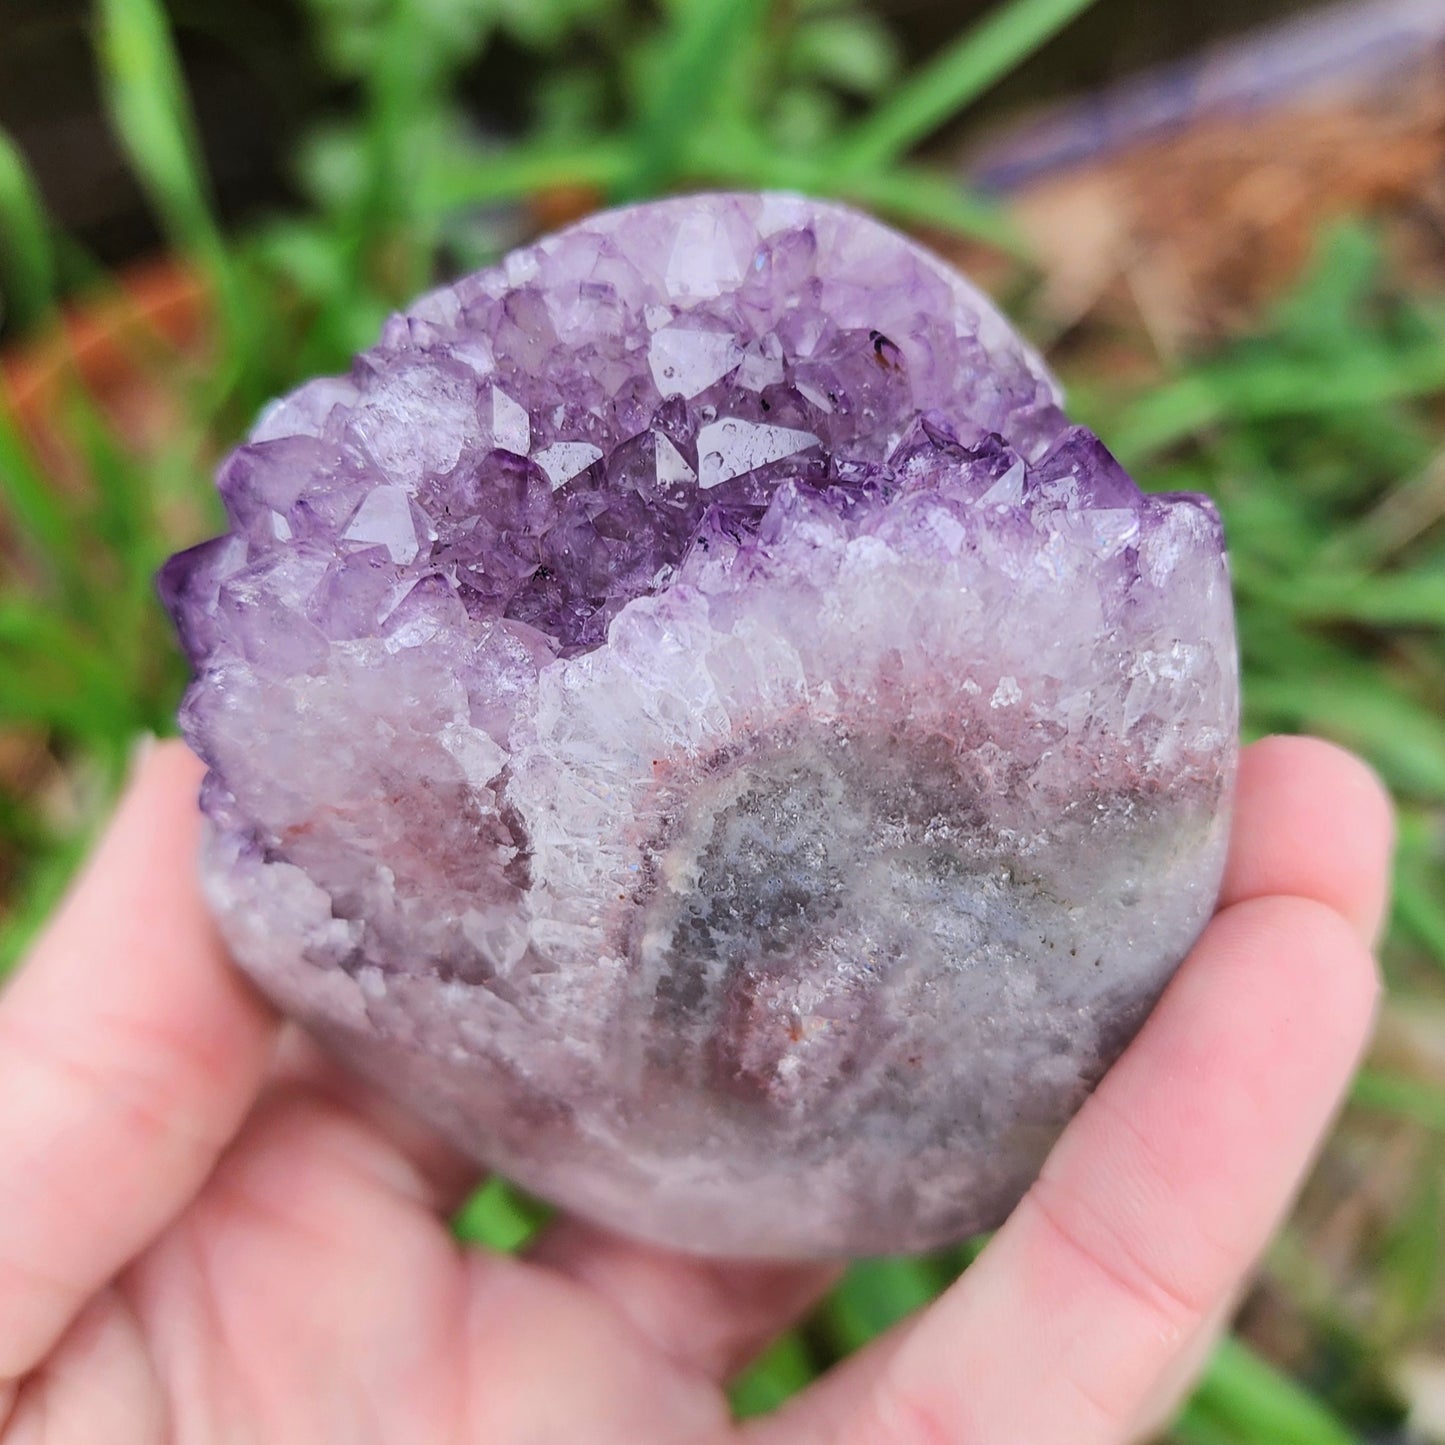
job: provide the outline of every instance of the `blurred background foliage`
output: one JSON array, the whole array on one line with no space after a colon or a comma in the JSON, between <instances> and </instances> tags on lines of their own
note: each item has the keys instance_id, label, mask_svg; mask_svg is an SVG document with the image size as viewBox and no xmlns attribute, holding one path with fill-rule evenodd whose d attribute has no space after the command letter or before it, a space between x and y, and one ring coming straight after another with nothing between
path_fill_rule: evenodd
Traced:
<instances>
[{"instance_id":1,"label":"blurred background foliage","mask_svg":"<svg viewBox=\"0 0 1445 1445\"><path fill-rule=\"evenodd\" d=\"M265 400L309 375L342 369L393 309L438 276L483 263L527 235L600 204L705 184L799 189L851 199L921 233L984 275L1055 359L1076 404L1150 488L1208 490L1226 513L1237 585L1248 732L1315 730L1360 750L1384 774L1402 805L1399 868L1380 1040L1321 1164L1173 1438L1188 1445L1298 1445L1445 1440L1445 533L1445 254L1404 265L1388 222L1340 204L1311 229L1309 267L1230 326L1163 336L1144 305L1131 321L1050 310L1050 263L1014 210L966 185L951 146L983 103L1100 77L1103 57L1137 57L1140 15L1170 43L1197 38L1201 8L1085 0L1011 0L950 35L938 22L958 9L813 0L270 0L255 7L117 0L52 10L1 0L0 68L35 24L85 22L95 66L86 75L155 228L84 211L65 160L85 157L32 129L24 147L0 129L0 856L0 972L14 963L50 911L113 798L139 734L170 729L183 678L151 581L164 556L218 525L208 469ZM824 1307L738 1383L739 1410L763 1410L948 1285L973 1248L932 1259L859 1264ZM537 1226L534 1206L494 1183L458 1219L463 1235L511 1249ZM238 108L282 159L264 185L216 184ZM1076 54L1055 39L1077 22L1096 38ZM76 223L62 227L46 201L54 193ZM164 261L117 265L153 245Z\"/></svg>"}]
</instances>

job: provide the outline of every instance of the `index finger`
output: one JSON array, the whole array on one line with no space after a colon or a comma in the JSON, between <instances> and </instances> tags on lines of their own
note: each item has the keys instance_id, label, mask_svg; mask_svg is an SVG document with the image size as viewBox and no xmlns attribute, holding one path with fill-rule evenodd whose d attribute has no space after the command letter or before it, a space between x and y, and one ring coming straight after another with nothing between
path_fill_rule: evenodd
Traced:
<instances>
[{"instance_id":1,"label":"index finger","mask_svg":"<svg viewBox=\"0 0 1445 1445\"><path fill-rule=\"evenodd\" d=\"M144 759L103 841L59 913L0 1000L0 1274L0 1388L35 1369L86 1301L157 1234L202 1184L251 1103L268 1060L274 1032L272 1015L228 961L195 882L200 820L196 802L201 766L179 743L157 744Z\"/></svg>"}]
</instances>

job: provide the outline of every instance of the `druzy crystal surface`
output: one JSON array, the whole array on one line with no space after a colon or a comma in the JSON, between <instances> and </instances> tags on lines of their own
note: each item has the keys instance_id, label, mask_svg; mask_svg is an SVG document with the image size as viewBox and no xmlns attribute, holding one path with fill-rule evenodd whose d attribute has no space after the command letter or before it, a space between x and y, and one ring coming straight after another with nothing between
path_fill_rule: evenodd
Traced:
<instances>
[{"instance_id":1,"label":"druzy crystal surface","mask_svg":"<svg viewBox=\"0 0 1445 1445\"><path fill-rule=\"evenodd\" d=\"M1143 495L1095 436L1066 422L1053 380L986 299L930 253L843 207L779 195L704 195L599 215L418 301L345 376L313 381L271 407L219 472L230 530L170 562L161 583L195 670L183 728L207 765L205 883L236 958L279 1003L475 1155L551 1200L620 1230L700 1253L777 1258L928 1247L997 1224L1035 1175L1046 1148L1147 1014L1216 901L1236 745L1233 619L1218 519L1204 498Z\"/></svg>"}]
</instances>

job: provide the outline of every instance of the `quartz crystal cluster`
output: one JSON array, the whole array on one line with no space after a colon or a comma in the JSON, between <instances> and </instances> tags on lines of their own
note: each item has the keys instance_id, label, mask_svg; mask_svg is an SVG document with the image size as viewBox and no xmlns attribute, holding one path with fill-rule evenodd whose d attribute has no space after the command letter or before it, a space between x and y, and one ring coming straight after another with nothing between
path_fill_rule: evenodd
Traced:
<instances>
[{"instance_id":1,"label":"quartz crystal cluster","mask_svg":"<svg viewBox=\"0 0 1445 1445\"><path fill-rule=\"evenodd\" d=\"M218 475L229 531L168 563L161 586L194 668L183 729L207 764L205 885L237 959L280 1004L477 1157L551 1200L616 1229L703 1254L784 1257L921 1249L997 1224L1035 1175L1046 1148L1143 1019L1215 904L1235 755L1236 691L1232 612L1219 521L1201 497L1143 495L1093 433L1068 424L1047 371L982 295L923 248L851 209L784 195L698 195L599 215L419 300L342 376L312 381L270 407Z\"/></svg>"}]
</instances>

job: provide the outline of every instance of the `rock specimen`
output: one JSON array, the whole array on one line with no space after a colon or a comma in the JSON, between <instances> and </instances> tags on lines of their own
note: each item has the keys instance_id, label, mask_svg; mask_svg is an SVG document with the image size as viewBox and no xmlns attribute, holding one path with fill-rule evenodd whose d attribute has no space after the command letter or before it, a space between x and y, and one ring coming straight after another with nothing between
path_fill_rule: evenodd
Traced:
<instances>
[{"instance_id":1,"label":"rock specimen","mask_svg":"<svg viewBox=\"0 0 1445 1445\"><path fill-rule=\"evenodd\" d=\"M345 376L312 381L271 407L219 474L230 530L168 563L161 586L195 670L182 724L207 765L205 883L235 956L274 999L471 1152L557 1203L626 1232L703 1254L784 1257L921 1249L997 1224L1030 1181L1052 1139L1137 1028L1212 910L1220 875L1237 741L1232 613L1220 526L1204 498L1143 495L1094 435L1065 421L1054 382L985 298L925 250L851 209L785 195L702 195L599 215L418 301Z\"/></svg>"}]
</instances>

